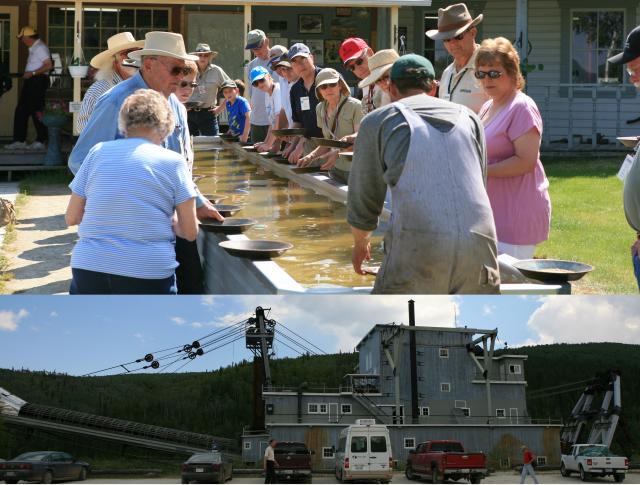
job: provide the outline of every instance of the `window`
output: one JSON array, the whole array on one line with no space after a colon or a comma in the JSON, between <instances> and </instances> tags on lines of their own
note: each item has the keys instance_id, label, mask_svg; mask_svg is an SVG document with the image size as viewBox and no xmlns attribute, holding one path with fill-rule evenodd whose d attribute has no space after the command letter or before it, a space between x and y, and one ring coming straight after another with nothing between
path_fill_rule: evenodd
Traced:
<instances>
[{"instance_id":1,"label":"window","mask_svg":"<svg viewBox=\"0 0 640 485\"><path fill-rule=\"evenodd\" d=\"M84 6L83 11L83 27L82 46L84 55L87 62L96 54L107 48L107 39L118 32L130 31L137 40L144 40L146 33L150 31L169 31L169 8L124 8L108 6L101 7L97 6ZM74 42L74 7L49 6L48 14L47 44L52 52L59 53L68 65L72 61Z\"/></svg>"},{"instance_id":2,"label":"window","mask_svg":"<svg viewBox=\"0 0 640 485\"><path fill-rule=\"evenodd\" d=\"M521 374L521 365L517 364L510 364L509 367L509 373L512 374Z\"/></svg>"},{"instance_id":3,"label":"window","mask_svg":"<svg viewBox=\"0 0 640 485\"><path fill-rule=\"evenodd\" d=\"M319 412L319 405L316 403L309 403L308 406L308 413L311 414L318 414Z\"/></svg>"},{"instance_id":4,"label":"window","mask_svg":"<svg viewBox=\"0 0 640 485\"><path fill-rule=\"evenodd\" d=\"M450 383L441 383L440 386L440 391L443 392L450 392Z\"/></svg>"},{"instance_id":5,"label":"window","mask_svg":"<svg viewBox=\"0 0 640 485\"><path fill-rule=\"evenodd\" d=\"M374 453L387 452L387 441L386 436L370 436L371 448L371 452Z\"/></svg>"},{"instance_id":6,"label":"window","mask_svg":"<svg viewBox=\"0 0 640 485\"><path fill-rule=\"evenodd\" d=\"M430 408L428 407L420 407L420 415L423 416L429 416L430 414Z\"/></svg>"},{"instance_id":7,"label":"window","mask_svg":"<svg viewBox=\"0 0 640 485\"><path fill-rule=\"evenodd\" d=\"M467 406L467 404L466 400L455 400L454 403L454 407L457 408L463 408Z\"/></svg>"},{"instance_id":8,"label":"window","mask_svg":"<svg viewBox=\"0 0 640 485\"><path fill-rule=\"evenodd\" d=\"M506 418L506 410L503 408L499 408L501 409L496 409L496 417L499 418Z\"/></svg>"},{"instance_id":9,"label":"window","mask_svg":"<svg viewBox=\"0 0 640 485\"><path fill-rule=\"evenodd\" d=\"M351 440L351 453L362 453L367 452L367 436L353 436Z\"/></svg>"},{"instance_id":10,"label":"window","mask_svg":"<svg viewBox=\"0 0 640 485\"><path fill-rule=\"evenodd\" d=\"M449 358L449 349L447 348L440 348L439 351L439 357L442 358Z\"/></svg>"},{"instance_id":11,"label":"window","mask_svg":"<svg viewBox=\"0 0 640 485\"><path fill-rule=\"evenodd\" d=\"M341 414L352 414L352 405L350 404L342 404L341 407Z\"/></svg>"},{"instance_id":12,"label":"window","mask_svg":"<svg viewBox=\"0 0 640 485\"><path fill-rule=\"evenodd\" d=\"M405 437L404 440L404 448L407 449L414 449L415 447L415 438L413 437Z\"/></svg>"},{"instance_id":13,"label":"window","mask_svg":"<svg viewBox=\"0 0 640 485\"><path fill-rule=\"evenodd\" d=\"M323 447L322 450L322 457L325 459L332 459L336 456L335 455L333 447Z\"/></svg>"},{"instance_id":14,"label":"window","mask_svg":"<svg viewBox=\"0 0 640 485\"><path fill-rule=\"evenodd\" d=\"M246 450L250 450L252 446L251 442L247 441L246 440L243 444L243 448Z\"/></svg>"},{"instance_id":15,"label":"window","mask_svg":"<svg viewBox=\"0 0 640 485\"><path fill-rule=\"evenodd\" d=\"M464 407L459 409L463 410L462 411L464 417L470 417L471 415L471 413L470 408L466 407Z\"/></svg>"},{"instance_id":16,"label":"window","mask_svg":"<svg viewBox=\"0 0 640 485\"><path fill-rule=\"evenodd\" d=\"M319 405L319 413L322 414L327 414L328 410L328 405L323 403Z\"/></svg>"},{"instance_id":17,"label":"window","mask_svg":"<svg viewBox=\"0 0 640 485\"><path fill-rule=\"evenodd\" d=\"M547 464L547 457L545 456L537 456L536 458L538 467L539 466L546 466Z\"/></svg>"},{"instance_id":18,"label":"window","mask_svg":"<svg viewBox=\"0 0 640 485\"><path fill-rule=\"evenodd\" d=\"M571 82L576 83L621 83L623 79L623 71L622 66L609 64L606 59L622 51L625 38L625 19L624 10L607 9L575 10L571 11L571 45L572 49L571 70Z\"/></svg>"}]
</instances>

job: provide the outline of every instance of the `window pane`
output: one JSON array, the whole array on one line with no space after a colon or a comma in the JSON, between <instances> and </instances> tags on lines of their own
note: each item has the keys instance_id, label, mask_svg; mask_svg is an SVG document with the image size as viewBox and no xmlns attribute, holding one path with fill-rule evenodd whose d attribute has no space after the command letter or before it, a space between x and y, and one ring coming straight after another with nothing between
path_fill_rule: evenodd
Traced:
<instances>
[{"instance_id":1,"label":"window pane","mask_svg":"<svg viewBox=\"0 0 640 485\"><path fill-rule=\"evenodd\" d=\"M352 437L351 444L351 452L356 452L360 453L367 452L367 440L366 436L355 436L357 437Z\"/></svg>"},{"instance_id":2,"label":"window pane","mask_svg":"<svg viewBox=\"0 0 640 485\"><path fill-rule=\"evenodd\" d=\"M162 30L168 30L168 10L153 10L153 24L154 28Z\"/></svg>"},{"instance_id":3,"label":"window pane","mask_svg":"<svg viewBox=\"0 0 640 485\"><path fill-rule=\"evenodd\" d=\"M48 44L50 48L55 48L64 47L65 39L65 32L64 28L49 28L48 33Z\"/></svg>"},{"instance_id":4,"label":"window pane","mask_svg":"<svg viewBox=\"0 0 640 485\"><path fill-rule=\"evenodd\" d=\"M136 11L136 27L141 28L149 28L152 26L151 19L151 10L143 10L141 9Z\"/></svg>"},{"instance_id":5,"label":"window pane","mask_svg":"<svg viewBox=\"0 0 640 485\"><path fill-rule=\"evenodd\" d=\"M121 31L125 31L134 27L134 10L130 9L122 9L119 14L119 24Z\"/></svg>"},{"instance_id":6,"label":"window pane","mask_svg":"<svg viewBox=\"0 0 640 485\"><path fill-rule=\"evenodd\" d=\"M101 31L100 42L100 47L103 49L107 49L108 43L108 39L112 36L116 34L118 32L114 29L104 29Z\"/></svg>"},{"instance_id":7,"label":"window pane","mask_svg":"<svg viewBox=\"0 0 640 485\"><path fill-rule=\"evenodd\" d=\"M371 442L371 451L372 453L381 452L385 452L387 451L386 440L385 436L371 436L370 440Z\"/></svg>"},{"instance_id":8,"label":"window pane","mask_svg":"<svg viewBox=\"0 0 640 485\"><path fill-rule=\"evenodd\" d=\"M116 27L118 18L118 11L107 11L103 10L101 14L101 27ZM113 9L108 9L111 10Z\"/></svg>"},{"instance_id":9,"label":"window pane","mask_svg":"<svg viewBox=\"0 0 640 485\"><path fill-rule=\"evenodd\" d=\"M624 17L623 12L606 12L600 11L598 14L598 47L606 49L622 49L624 30Z\"/></svg>"},{"instance_id":10,"label":"window pane","mask_svg":"<svg viewBox=\"0 0 640 485\"><path fill-rule=\"evenodd\" d=\"M610 64L606 61L610 56L615 55L618 51L602 50L598 52L599 65L598 66L598 81L603 83L622 82L623 66Z\"/></svg>"},{"instance_id":11,"label":"window pane","mask_svg":"<svg viewBox=\"0 0 640 485\"><path fill-rule=\"evenodd\" d=\"M574 12L573 17L573 47L574 51L579 50L590 50L595 47L594 45L597 39L597 16L595 12Z\"/></svg>"},{"instance_id":12,"label":"window pane","mask_svg":"<svg viewBox=\"0 0 640 485\"><path fill-rule=\"evenodd\" d=\"M87 12L85 9L84 16L84 24L85 28L89 27L98 28L100 27L100 12L92 10Z\"/></svg>"},{"instance_id":13,"label":"window pane","mask_svg":"<svg viewBox=\"0 0 640 485\"><path fill-rule=\"evenodd\" d=\"M60 8L49 8L49 26L64 26L65 18L65 12Z\"/></svg>"}]
</instances>

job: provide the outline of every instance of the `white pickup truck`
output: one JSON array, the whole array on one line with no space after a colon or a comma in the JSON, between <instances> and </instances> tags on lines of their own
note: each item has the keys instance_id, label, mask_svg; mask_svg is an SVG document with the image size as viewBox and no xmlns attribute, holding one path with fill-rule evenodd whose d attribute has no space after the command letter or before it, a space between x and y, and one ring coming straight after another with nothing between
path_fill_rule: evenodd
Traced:
<instances>
[{"instance_id":1,"label":"white pickup truck","mask_svg":"<svg viewBox=\"0 0 640 485\"><path fill-rule=\"evenodd\" d=\"M561 472L562 476L567 477L574 472L579 473L581 481L587 481L589 478L598 476L601 477L612 475L616 482L621 482L625 479L626 473L629 467L629 462L628 458L614 455L605 445L588 444L578 444L572 446L570 454L561 456Z\"/></svg>"}]
</instances>

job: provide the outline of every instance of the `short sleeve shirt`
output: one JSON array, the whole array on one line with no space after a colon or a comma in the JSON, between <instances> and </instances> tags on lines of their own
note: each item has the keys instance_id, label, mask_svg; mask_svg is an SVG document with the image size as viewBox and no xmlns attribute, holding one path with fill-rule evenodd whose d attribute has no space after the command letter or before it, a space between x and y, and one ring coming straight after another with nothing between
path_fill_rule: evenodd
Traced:
<instances>
[{"instance_id":1,"label":"short sleeve shirt","mask_svg":"<svg viewBox=\"0 0 640 485\"><path fill-rule=\"evenodd\" d=\"M638 150L635 155L635 159L632 166L625 179L623 197L625 216L630 226L636 231L640 233L640 150Z\"/></svg>"},{"instance_id":2,"label":"short sleeve shirt","mask_svg":"<svg viewBox=\"0 0 640 485\"><path fill-rule=\"evenodd\" d=\"M443 73L440 82L438 94L440 98L454 102L466 106L476 113L478 113L480 109L489 98L475 78L475 61L477 53L477 49L467 63L462 69L456 71L455 63L450 64Z\"/></svg>"},{"instance_id":3,"label":"short sleeve shirt","mask_svg":"<svg viewBox=\"0 0 640 485\"><path fill-rule=\"evenodd\" d=\"M229 79L229 77L221 67L211 63L203 73L198 73L197 80L198 85L189 99L189 101L196 102L203 102L203 107L207 108L214 107L217 103L217 97L220 87L224 81Z\"/></svg>"},{"instance_id":4,"label":"short sleeve shirt","mask_svg":"<svg viewBox=\"0 0 640 485\"><path fill-rule=\"evenodd\" d=\"M273 448L270 446L268 446L265 450L265 452L264 456L267 461L275 461L275 457Z\"/></svg>"},{"instance_id":5,"label":"short sleeve shirt","mask_svg":"<svg viewBox=\"0 0 640 485\"><path fill-rule=\"evenodd\" d=\"M309 90L306 89L302 78L292 85L290 92L290 96L292 111L292 120L303 125L305 132L304 136L308 138L313 137L322 137L322 129L317 125L316 108L318 101L315 90L315 81ZM315 76L321 69L320 67L316 67Z\"/></svg>"},{"instance_id":6,"label":"short sleeve shirt","mask_svg":"<svg viewBox=\"0 0 640 485\"><path fill-rule=\"evenodd\" d=\"M44 62L51 59L49 48L46 45L40 38L29 48L29 53L25 71L26 72L36 71L43 66Z\"/></svg>"},{"instance_id":7,"label":"short sleeve shirt","mask_svg":"<svg viewBox=\"0 0 640 485\"><path fill-rule=\"evenodd\" d=\"M237 96L233 105L228 101L226 101L226 107L228 115L228 121L231 132L236 135L241 135L244 131L246 119L246 113L250 112L251 110L248 100L241 96Z\"/></svg>"},{"instance_id":8,"label":"short sleeve shirt","mask_svg":"<svg viewBox=\"0 0 640 485\"><path fill-rule=\"evenodd\" d=\"M487 189L494 215L498 239L501 242L516 245L535 245L547 239L549 234L551 211L551 203L548 191L549 183L538 153L538 158L533 171L515 177L488 177ZM518 92L512 100L492 119L485 126L488 166L509 158L515 154L514 141L532 129L542 134L542 118L534 101L524 93ZM491 106L492 101L487 101L480 111L481 119Z\"/></svg>"},{"instance_id":9,"label":"short sleeve shirt","mask_svg":"<svg viewBox=\"0 0 640 485\"><path fill-rule=\"evenodd\" d=\"M278 119L278 116L282 108L281 96L280 91L280 85L278 82L274 82L274 88L271 94L267 94L265 99L266 103L266 110L268 119L271 126L275 126Z\"/></svg>"},{"instance_id":10,"label":"short sleeve shirt","mask_svg":"<svg viewBox=\"0 0 640 485\"><path fill-rule=\"evenodd\" d=\"M329 117L326 113L327 102L320 102L316 107L317 123L322 129L324 138L334 139L338 139L356 132L356 128L360 123L364 115L362 109L361 102L357 99L350 96L346 98L342 97L340 102L345 102L339 112L337 121L335 121L335 114ZM344 157L340 156L335 167L346 172L350 170L350 161ZM335 122L335 129L332 131Z\"/></svg>"}]
</instances>

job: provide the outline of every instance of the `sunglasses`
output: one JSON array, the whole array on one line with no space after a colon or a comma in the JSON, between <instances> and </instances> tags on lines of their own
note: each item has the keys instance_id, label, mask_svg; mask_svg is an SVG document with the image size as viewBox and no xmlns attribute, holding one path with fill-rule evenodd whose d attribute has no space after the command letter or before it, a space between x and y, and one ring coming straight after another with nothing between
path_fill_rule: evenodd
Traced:
<instances>
[{"instance_id":1,"label":"sunglasses","mask_svg":"<svg viewBox=\"0 0 640 485\"><path fill-rule=\"evenodd\" d=\"M185 76L190 74L194 71L190 67L186 66L182 67L178 66L168 67L164 62L159 59L155 57L150 57L150 59L156 60L164 66L169 71L170 75L175 77L180 75Z\"/></svg>"},{"instance_id":2,"label":"sunglasses","mask_svg":"<svg viewBox=\"0 0 640 485\"><path fill-rule=\"evenodd\" d=\"M356 58L355 62L348 64L345 66L347 70L348 70L352 72L354 71L356 67L360 66L364 63L365 59L364 57L361 57L357 59Z\"/></svg>"},{"instance_id":3,"label":"sunglasses","mask_svg":"<svg viewBox=\"0 0 640 485\"><path fill-rule=\"evenodd\" d=\"M258 80L257 80L252 83L252 86L256 87L265 82L265 79L263 78Z\"/></svg>"},{"instance_id":4,"label":"sunglasses","mask_svg":"<svg viewBox=\"0 0 640 485\"><path fill-rule=\"evenodd\" d=\"M199 85L195 82L193 82L181 81L179 85L181 87L179 88L184 88L189 87L192 89L193 89Z\"/></svg>"},{"instance_id":5,"label":"sunglasses","mask_svg":"<svg viewBox=\"0 0 640 485\"><path fill-rule=\"evenodd\" d=\"M335 83L327 83L323 84L318 87L320 90L324 90L331 87L332 88L337 86L338 84L338 82L333 82Z\"/></svg>"},{"instance_id":6,"label":"sunglasses","mask_svg":"<svg viewBox=\"0 0 640 485\"><path fill-rule=\"evenodd\" d=\"M502 76L503 73L501 71L493 70L486 71L476 70L474 75L478 79L484 79L488 76L491 79L496 79Z\"/></svg>"},{"instance_id":7,"label":"sunglasses","mask_svg":"<svg viewBox=\"0 0 640 485\"><path fill-rule=\"evenodd\" d=\"M446 43L453 41L453 40L460 41L463 39L466 33L466 31L450 39L444 39L443 42Z\"/></svg>"}]
</instances>

